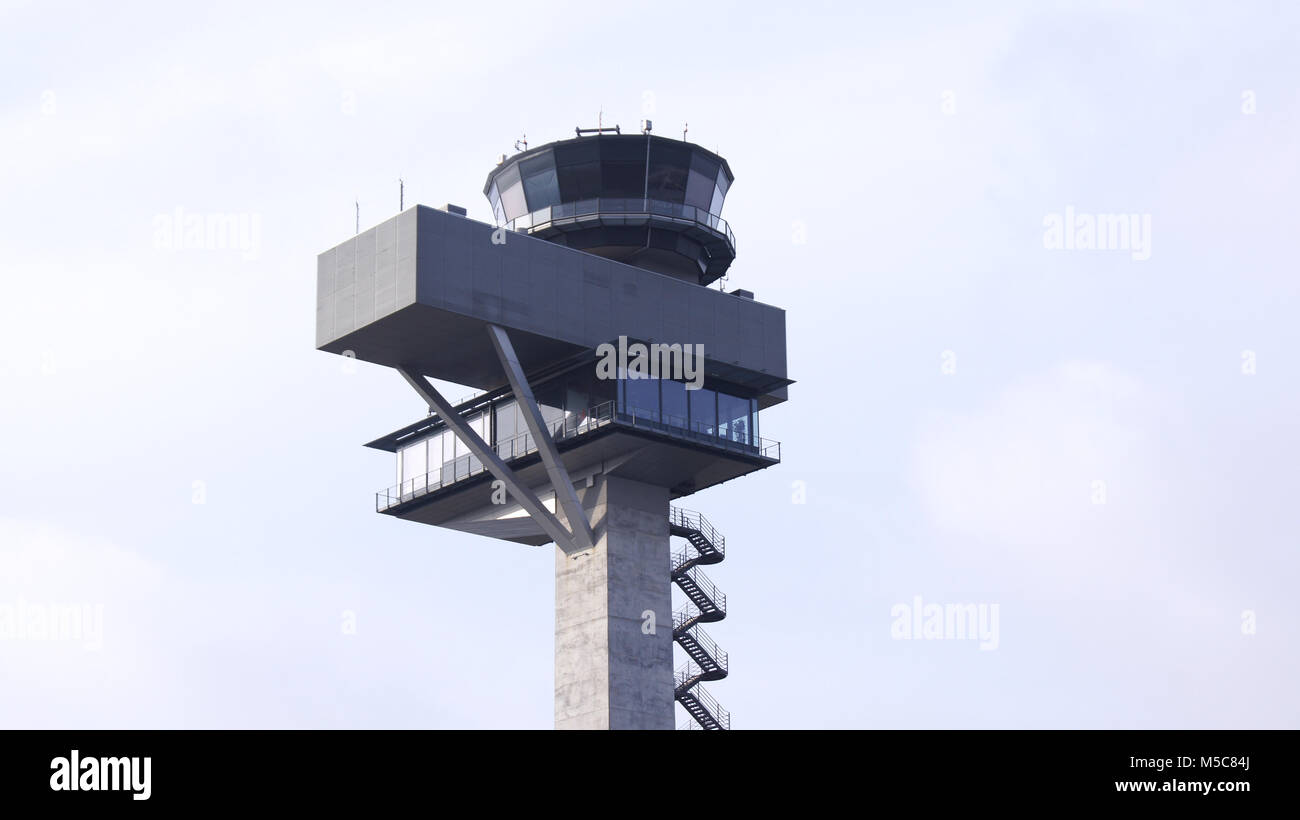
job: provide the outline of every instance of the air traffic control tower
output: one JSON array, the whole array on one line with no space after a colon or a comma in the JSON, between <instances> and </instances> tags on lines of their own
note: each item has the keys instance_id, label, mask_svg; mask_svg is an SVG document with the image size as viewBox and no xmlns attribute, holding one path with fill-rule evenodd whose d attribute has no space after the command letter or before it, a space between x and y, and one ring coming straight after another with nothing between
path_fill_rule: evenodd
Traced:
<instances>
[{"instance_id":1,"label":"air traffic control tower","mask_svg":"<svg viewBox=\"0 0 1300 820\"><path fill-rule=\"evenodd\" d=\"M736 237L719 215L734 177L726 160L692 143L651 135L648 122L641 135L596 128L501 160L484 185L496 225L470 220L462 208L414 206L318 255L317 348L396 369L428 406L428 415L366 445L396 454L396 484L376 494L376 511L396 518L534 546L555 543L555 728L673 729L675 700L689 715L686 728L730 728L730 716L701 684L727 676L728 657L701 627L726 617L726 598L700 568L724 560L725 540L702 515L677 507L678 499L780 462L779 444L761 436L760 412L787 398L785 314L745 291L714 288L736 257ZM453 405L427 377L480 391ZM683 663L675 669L673 643L683 649ZM732 513L763 516L761 508Z\"/></svg>"}]
</instances>

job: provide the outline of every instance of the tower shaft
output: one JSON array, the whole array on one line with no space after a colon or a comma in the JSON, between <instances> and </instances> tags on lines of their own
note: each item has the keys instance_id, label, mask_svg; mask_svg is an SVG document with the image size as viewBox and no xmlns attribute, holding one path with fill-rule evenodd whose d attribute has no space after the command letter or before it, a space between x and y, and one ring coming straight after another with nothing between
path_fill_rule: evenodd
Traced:
<instances>
[{"instance_id":1,"label":"tower shaft","mask_svg":"<svg viewBox=\"0 0 1300 820\"><path fill-rule=\"evenodd\" d=\"M559 729L672 729L674 724L673 661L669 495L667 488L599 474L580 494L596 534L595 548L572 556L556 551L555 674L555 727Z\"/></svg>"}]
</instances>

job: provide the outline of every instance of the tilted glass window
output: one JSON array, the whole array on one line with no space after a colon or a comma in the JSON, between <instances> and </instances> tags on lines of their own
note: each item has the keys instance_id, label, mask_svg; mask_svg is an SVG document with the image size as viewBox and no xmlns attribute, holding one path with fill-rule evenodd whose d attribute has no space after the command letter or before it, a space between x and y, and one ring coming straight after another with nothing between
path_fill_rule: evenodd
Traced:
<instances>
[{"instance_id":1,"label":"tilted glass window","mask_svg":"<svg viewBox=\"0 0 1300 820\"><path fill-rule=\"evenodd\" d=\"M646 186L645 164L643 157L640 161L628 162L620 162L606 161L603 165L603 183L601 196L605 198L620 198L641 200L645 194Z\"/></svg>"},{"instance_id":2,"label":"tilted glass window","mask_svg":"<svg viewBox=\"0 0 1300 820\"><path fill-rule=\"evenodd\" d=\"M564 166L557 168L559 190L563 201L570 202L598 197L602 191L602 165L597 162Z\"/></svg>"},{"instance_id":3,"label":"tilted glass window","mask_svg":"<svg viewBox=\"0 0 1300 820\"><path fill-rule=\"evenodd\" d=\"M519 172L518 165L512 164L502 171L496 180L507 221L516 219L528 211Z\"/></svg>"},{"instance_id":4,"label":"tilted glass window","mask_svg":"<svg viewBox=\"0 0 1300 820\"><path fill-rule=\"evenodd\" d=\"M649 184L650 198L668 202L680 203L684 201L687 184L691 152L689 148L669 143L654 143L651 148Z\"/></svg>"},{"instance_id":5,"label":"tilted glass window","mask_svg":"<svg viewBox=\"0 0 1300 820\"><path fill-rule=\"evenodd\" d=\"M519 163L520 172L522 177L529 212L560 203L559 188L553 154L548 151L542 154Z\"/></svg>"},{"instance_id":6,"label":"tilted glass window","mask_svg":"<svg viewBox=\"0 0 1300 820\"><path fill-rule=\"evenodd\" d=\"M496 182L493 180L488 196L493 212L497 224L503 224L505 221L504 210L501 204L499 191Z\"/></svg>"},{"instance_id":7,"label":"tilted glass window","mask_svg":"<svg viewBox=\"0 0 1300 820\"><path fill-rule=\"evenodd\" d=\"M699 208L710 210L713 201L720 165L698 154L692 155L685 197L685 204Z\"/></svg>"},{"instance_id":8,"label":"tilted glass window","mask_svg":"<svg viewBox=\"0 0 1300 820\"><path fill-rule=\"evenodd\" d=\"M714 185L714 194L709 208L709 212L714 215L719 215L722 208L725 197L721 189Z\"/></svg>"}]
</instances>

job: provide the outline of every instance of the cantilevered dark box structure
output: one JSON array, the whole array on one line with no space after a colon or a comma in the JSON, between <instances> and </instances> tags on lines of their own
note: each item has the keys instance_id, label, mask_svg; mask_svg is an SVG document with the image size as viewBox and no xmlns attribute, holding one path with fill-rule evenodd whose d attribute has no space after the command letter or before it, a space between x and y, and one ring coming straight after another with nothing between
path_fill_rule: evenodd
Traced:
<instances>
[{"instance_id":1,"label":"cantilevered dark box structure","mask_svg":"<svg viewBox=\"0 0 1300 820\"><path fill-rule=\"evenodd\" d=\"M389 516L531 545L557 543L556 727L671 728L674 698L704 728L726 728L730 719L699 683L727 675L726 656L698 625L725 617L725 599L698 567L722 560L726 545L703 517L671 506L669 501L780 462L779 444L760 435L760 411L787 398L785 313L742 292L709 288L735 259L735 236L718 214L734 177L725 160L692 144L650 136L599 133L526 151L498 164L484 187L498 224L471 221L460 209L415 206L318 256L317 348L397 369L428 404L429 415L368 444L397 455L395 482L376 496L376 510ZM662 363L694 363L693 371L659 372L649 379L628 358L640 350L665 354ZM454 382L479 391L469 399L449 403L424 377ZM672 642L684 649L689 659L673 678ZM687 596L687 606L672 611L672 582ZM623 353L615 367L601 367L614 351ZM670 534L686 541L674 555Z\"/></svg>"}]
</instances>

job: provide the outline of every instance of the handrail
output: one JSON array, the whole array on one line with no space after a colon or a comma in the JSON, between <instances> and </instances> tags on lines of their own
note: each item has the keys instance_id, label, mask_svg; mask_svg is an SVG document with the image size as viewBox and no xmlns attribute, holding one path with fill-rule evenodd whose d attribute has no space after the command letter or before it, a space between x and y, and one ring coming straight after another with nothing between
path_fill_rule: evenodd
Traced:
<instances>
[{"instance_id":1,"label":"handrail","mask_svg":"<svg viewBox=\"0 0 1300 820\"><path fill-rule=\"evenodd\" d=\"M697 566L692 565L683 573L677 574L689 562L704 561L706 553L702 549L711 546L716 560L721 560L725 549L725 539L701 513L670 505L669 514L670 528L687 532L691 547L675 554L672 560L673 578L690 600L672 613L674 639L687 653L688 661L675 675L675 699L681 701L695 721L690 702L694 698L698 708L711 716L719 728L730 729L730 715L699 683L706 678L715 679L729 675L729 656L701 627L705 613L695 604L695 598L702 597L713 605L721 615L710 620L718 620L726 614L726 597ZM694 660L696 656L718 668L706 671ZM688 589L693 584L699 594L693 597ZM686 728L693 728L689 720ZM701 537L709 544L700 543Z\"/></svg>"},{"instance_id":2,"label":"handrail","mask_svg":"<svg viewBox=\"0 0 1300 820\"><path fill-rule=\"evenodd\" d=\"M677 220L686 220L721 234L734 252L736 245L735 235L728 223L719 216L704 208L650 198L599 197L543 207L507 221L503 227L513 231L527 230L547 224L559 219L567 219L585 216L612 217L616 215Z\"/></svg>"},{"instance_id":3,"label":"handrail","mask_svg":"<svg viewBox=\"0 0 1300 820\"><path fill-rule=\"evenodd\" d=\"M680 586L680 577L686 577L700 589L704 595L714 606L717 610L725 614L726 610L726 596L698 567L694 567L677 579Z\"/></svg>"},{"instance_id":4,"label":"handrail","mask_svg":"<svg viewBox=\"0 0 1300 820\"><path fill-rule=\"evenodd\" d=\"M381 512L467 478L486 472L487 468L473 455L465 455L376 493L376 511ZM616 400L609 400L589 408L584 413L572 413L547 425L554 440L559 441L576 437L614 422L638 426L638 418L645 424L649 423L648 413L633 408L620 411ZM714 444L752 454L757 452L764 457L780 460L780 443L754 436L752 445L736 441L719 435L696 424L692 430L689 426L666 425L657 420L652 423L656 432L665 432L671 435L684 430L687 434L696 438L706 437ZM537 446L530 433L523 432L492 445L499 456L507 461L537 452ZM694 527L713 543L719 552L723 552L724 539L699 513L689 512ZM444 476L446 465L453 465L449 476Z\"/></svg>"},{"instance_id":5,"label":"handrail","mask_svg":"<svg viewBox=\"0 0 1300 820\"><path fill-rule=\"evenodd\" d=\"M670 506L670 523L688 530L692 529L701 533L720 552L725 552L725 537L715 529L712 525L701 513L683 508Z\"/></svg>"},{"instance_id":6,"label":"handrail","mask_svg":"<svg viewBox=\"0 0 1300 820\"><path fill-rule=\"evenodd\" d=\"M661 432L676 433L685 433L688 437L706 441L711 444L751 455L755 453L763 457L780 461L780 442L763 438L759 436L746 434L744 438L736 438L733 434L719 432L721 425L709 425L702 422L693 422L683 417L643 408L625 407L618 411L620 420L635 426L644 425Z\"/></svg>"},{"instance_id":7,"label":"handrail","mask_svg":"<svg viewBox=\"0 0 1300 820\"><path fill-rule=\"evenodd\" d=\"M728 672L728 655L726 651L721 649L717 644L699 625L695 624L688 627L684 630L683 635L688 635L702 648L705 653L718 667L723 673ZM686 617L682 609L673 613L675 631L685 625Z\"/></svg>"},{"instance_id":8,"label":"handrail","mask_svg":"<svg viewBox=\"0 0 1300 820\"><path fill-rule=\"evenodd\" d=\"M691 690L690 694L698 700L714 718L724 730L730 730L730 713L700 684L696 684Z\"/></svg>"},{"instance_id":9,"label":"handrail","mask_svg":"<svg viewBox=\"0 0 1300 820\"><path fill-rule=\"evenodd\" d=\"M702 678L705 673L693 660L688 659L685 663L675 671L675 688L689 688L695 685L698 680Z\"/></svg>"},{"instance_id":10,"label":"handrail","mask_svg":"<svg viewBox=\"0 0 1300 820\"><path fill-rule=\"evenodd\" d=\"M474 456L466 455L445 463L440 467L376 493L376 509L380 512L433 491L484 472L488 469ZM575 437L607 424L614 420L615 402L611 400L591 408L581 414L576 413L548 424L548 431L556 441ZM537 451L536 442L528 431L498 442L492 447L503 460L519 458ZM453 465L452 475L448 479L442 475L447 464ZM459 468L463 465L467 468L463 471Z\"/></svg>"},{"instance_id":11,"label":"handrail","mask_svg":"<svg viewBox=\"0 0 1300 820\"><path fill-rule=\"evenodd\" d=\"M696 699L704 708L719 724L723 729L730 729L730 714L699 682L705 672L690 660L675 672L675 689Z\"/></svg>"}]
</instances>

